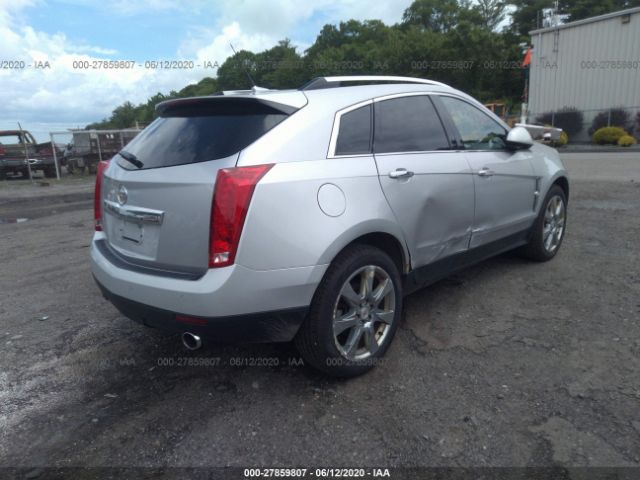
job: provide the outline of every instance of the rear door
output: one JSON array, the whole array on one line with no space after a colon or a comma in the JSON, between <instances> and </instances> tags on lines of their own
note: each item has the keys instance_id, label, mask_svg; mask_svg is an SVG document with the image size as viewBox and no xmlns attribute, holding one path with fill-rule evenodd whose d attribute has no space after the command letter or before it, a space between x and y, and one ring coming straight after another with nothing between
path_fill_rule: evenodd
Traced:
<instances>
[{"instance_id":1,"label":"rear door","mask_svg":"<svg viewBox=\"0 0 640 480\"><path fill-rule=\"evenodd\" d=\"M412 267L419 267L450 255L465 251L468 246L473 218L474 194L470 168L464 156L452 151L442 123L429 96L409 94L392 98L383 98L374 100L374 135L373 150L383 191L404 233L412 259Z\"/></svg>"},{"instance_id":2,"label":"rear door","mask_svg":"<svg viewBox=\"0 0 640 480\"><path fill-rule=\"evenodd\" d=\"M434 98L438 107L442 106L457 131L461 147L472 169L475 186L475 211L470 249L520 232L528 228L534 220L534 203L537 181L531 162L532 153L527 150L512 151L506 148L506 129L478 107L460 98L442 95Z\"/></svg>"},{"instance_id":3,"label":"rear door","mask_svg":"<svg viewBox=\"0 0 640 480\"><path fill-rule=\"evenodd\" d=\"M103 227L107 246L125 262L169 272L200 273L208 269L208 249L212 198L218 169L236 166L238 152L284 120L290 113L248 98L237 99L221 97L207 100L189 99L164 110L161 117L152 123L112 159L103 179Z\"/></svg>"}]
</instances>

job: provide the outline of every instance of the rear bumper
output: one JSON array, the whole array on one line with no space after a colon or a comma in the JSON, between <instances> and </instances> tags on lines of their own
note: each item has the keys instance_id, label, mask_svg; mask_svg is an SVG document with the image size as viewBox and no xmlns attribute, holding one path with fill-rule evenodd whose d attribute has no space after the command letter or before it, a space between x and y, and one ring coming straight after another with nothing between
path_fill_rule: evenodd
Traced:
<instances>
[{"instance_id":1,"label":"rear bumper","mask_svg":"<svg viewBox=\"0 0 640 480\"><path fill-rule=\"evenodd\" d=\"M111 302L123 315L136 322L149 327L176 332L190 332L208 340L223 343L245 343L284 342L293 340L308 311L307 307L292 308L284 310L225 317L192 317L139 303L114 294L108 290L97 280L95 280L105 298Z\"/></svg>"},{"instance_id":2,"label":"rear bumper","mask_svg":"<svg viewBox=\"0 0 640 480\"><path fill-rule=\"evenodd\" d=\"M226 342L288 341L294 337L307 311L317 287L328 265L264 271L252 270L237 264L229 267L209 270L202 276L196 279L190 279L162 276L134 270L112 261L101 251L95 242L104 239L104 234L97 232L91 246L91 264L93 274L104 295L126 316L149 326L174 331L187 331Z\"/></svg>"}]
</instances>

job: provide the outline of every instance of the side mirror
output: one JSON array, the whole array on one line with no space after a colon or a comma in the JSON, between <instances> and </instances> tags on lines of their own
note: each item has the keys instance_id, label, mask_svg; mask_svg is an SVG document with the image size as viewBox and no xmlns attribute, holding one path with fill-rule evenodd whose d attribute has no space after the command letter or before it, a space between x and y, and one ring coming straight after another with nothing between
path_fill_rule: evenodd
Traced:
<instances>
[{"instance_id":1,"label":"side mirror","mask_svg":"<svg viewBox=\"0 0 640 480\"><path fill-rule=\"evenodd\" d=\"M533 146L534 142L531 135L527 129L523 127L517 126L510 130L506 138L506 143L508 148L515 150L524 149L528 149Z\"/></svg>"}]
</instances>

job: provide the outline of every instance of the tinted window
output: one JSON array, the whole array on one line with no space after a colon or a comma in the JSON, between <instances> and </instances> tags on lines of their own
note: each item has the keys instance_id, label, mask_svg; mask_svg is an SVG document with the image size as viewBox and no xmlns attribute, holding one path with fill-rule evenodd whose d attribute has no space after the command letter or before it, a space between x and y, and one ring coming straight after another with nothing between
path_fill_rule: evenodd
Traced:
<instances>
[{"instance_id":1,"label":"tinted window","mask_svg":"<svg viewBox=\"0 0 640 480\"><path fill-rule=\"evenodd\" d=\"M441 99L450 114L455 125L461 137L465 149L474 150L493 150L505 148L506 130L494 120L477 108L466 102L452 97L442 96Z\"/></svg>"},{"instance_id":2,"label":"tinted window","mask_svg":"<svg viewBox=\"0 0 640 480\"><path fill-rule=\"evenodd\" d=\"M375 104L375 120L374 151L378 153L446 150L450 148L441 122L430 99L426 96L411 96L381 101Z\"/></svg>"},{"instance_id":3,"label":"tinted window","mask_svg":"<svg viewBox=\"0 0 640 480\"><path fill-rule=\"evenodd\" d=\"M216 107L192 107L167 111L146 128L123 149L134 155L144 165L143 169L194 163L223 158L238 152L256 140L287 117L286 114L260 106L251 107L246 105L235 108L225 105L223 109ZM125 168L135 169L134 165L117 156L119 164Z\"/></svg>"},{"instance_id":4,"label":"tinted window","mask_svg":"<svg viewBox=\"0 0 640 480\"><path fill-rule=\"evenodd\" d=\"M367 105L347 113L341 116L339 131L335 152L336 155L363 154L371 153L371 106Z\"/></svg>"}]
</instances>

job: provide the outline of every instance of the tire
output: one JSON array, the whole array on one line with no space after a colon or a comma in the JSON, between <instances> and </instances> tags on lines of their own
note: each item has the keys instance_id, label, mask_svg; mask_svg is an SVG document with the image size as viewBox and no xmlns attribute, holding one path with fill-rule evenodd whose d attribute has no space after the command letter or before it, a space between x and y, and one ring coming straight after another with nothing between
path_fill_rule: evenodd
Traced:
<instances>
[{"instance_id":1,"label":"tire","mask_svg":"<svg viewBox=\"0 0 640 480\"><path fill-rule=\"evenodd\" d=\"M557 185L553 185L547 194L542 205L538 216L532 227L529 243L519 251L523 256L531 260L541 262L548 261L555 257L560 248L566 232L567 206L567 202L566 195L563 189Z\"/></svg>"},{"instance_id":2,"label":"tire","mask_svg":"<svg viewBox=\"0 0 640 480\"><path fill-rule=\"evenodd\" d=\"M401 277L397 267L390 257L378 248L365 245L354 245L344 250L330 265L313 298L310 310L295 339L295 344L306 363L331 376L347 378L363 374L375 366L384 355L392 340L401 318L403 297ZM339 323L334 323L335 317L344 319ZM379 298L373 298L377 291ZM370 284L365 279L372 278ZM363 299L363 291L367 293Z\"/></svg>"},{"instance_id":3,"label":"tire","mask_svg":"<svg viewBox=\"0 0 640 480\"><path fill-rule=\"evenodd\" d=\"M96 174L97 172L97 164L93 162L90 162L87 167L89 175L90 174Z\"/></svg>"},{"instance_id":4,"label":"tire","mask_svg":"<svg viewBox=\"0 0 640 480\"><path fill-rule=\"evenodd\" d=\"M44 174L46 178L57 178L56 172L55 168L48 168L44 170Z\"/></svg>"}]
</instances>

